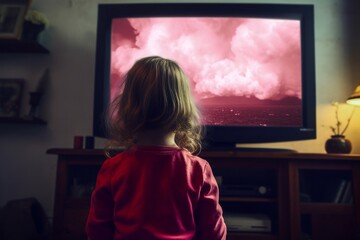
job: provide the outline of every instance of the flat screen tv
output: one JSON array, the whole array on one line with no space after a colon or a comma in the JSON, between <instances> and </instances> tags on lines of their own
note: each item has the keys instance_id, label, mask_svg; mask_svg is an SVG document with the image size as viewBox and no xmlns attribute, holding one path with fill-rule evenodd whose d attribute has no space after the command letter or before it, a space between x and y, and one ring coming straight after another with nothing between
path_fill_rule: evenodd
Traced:
<instances>
[{"instance_id":1,"label":"flat screen tv","mask_svg":"<svg viewBox=\"0 0 360 240\"><path fill-rule=\"evenodd\" d=\"M93 132L94 136L107 137L104 126L104 114L111 100L118 91L123 76L136 60L145 56L156 55L172 59L178 62L188 76L194 95L202 111L202 122L206 129L205 145L216 147L233 147L237 144L274 142L312 139L316 138L315 61L314 50L314 5L282 4L207 3L154 3L152 4L99 4L98 10L95 81Z\"/></svg>"}]
</instances>

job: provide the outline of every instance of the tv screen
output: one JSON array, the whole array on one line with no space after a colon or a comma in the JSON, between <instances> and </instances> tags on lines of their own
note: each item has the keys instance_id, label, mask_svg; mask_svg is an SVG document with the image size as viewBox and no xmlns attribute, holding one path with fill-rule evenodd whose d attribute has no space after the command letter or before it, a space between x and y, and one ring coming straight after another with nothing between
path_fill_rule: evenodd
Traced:
<instances>
[{"instance_id":1,"label":"tv screen","mask_svg":"<svg viewBox=\"0 0 360 240\"><path fill-rule=\"evenodd\" d=\"M94 116L94 136L106 137L103 121L104 113L110 101L119 93L124 75L137 59L147 56L156 55L176 60L187 75L194 95L202 113L202 123L206 128L206 143L213 147L234 147L236 143L254 143L312 139L316 137L315 122L315 82L314 49L313 5L245 4L224 4L208 3L188 4L175 3L171 4L100 4L98 13L97 46Z\"/></svg>"}]
</instances>

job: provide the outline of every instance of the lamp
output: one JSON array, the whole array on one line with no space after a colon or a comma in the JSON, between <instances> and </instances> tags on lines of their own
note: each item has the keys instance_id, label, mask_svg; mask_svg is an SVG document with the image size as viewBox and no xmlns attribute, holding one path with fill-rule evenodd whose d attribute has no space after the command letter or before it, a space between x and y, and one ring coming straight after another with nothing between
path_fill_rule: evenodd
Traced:
<instances>
[{"instance_id":1,"label":"lamp","mask_svg":"<svg viewBox=\"0 0 360 240\"><path fill-rule=\"evenodd\" d=\"M356 105L360 106L360 85L358 86L357 86L355 90L351 96L347 99L346 103L354 105Z\"/></svg>"}]
</instances>

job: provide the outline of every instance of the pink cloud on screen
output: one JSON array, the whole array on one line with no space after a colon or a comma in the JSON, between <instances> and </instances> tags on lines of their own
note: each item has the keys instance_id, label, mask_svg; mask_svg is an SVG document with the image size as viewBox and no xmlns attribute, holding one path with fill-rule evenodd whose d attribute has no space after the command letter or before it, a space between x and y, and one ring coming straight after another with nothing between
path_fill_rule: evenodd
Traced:
<instances>
[{"instance_id":1,"label":"pink cloud on screen","mask_svg":"<svg viewBox=\"0 0 360 240\"><path fill-rule=\"evenodd\" d=\"M300 33L300 22L296 20L287 20L244 18L128 18L130 19L113 19L111 45L111 73L112 97L116 93L122 77L137 59L151 55L157 55L175 60L181 65L189 79L195 96L201 104L206 105L224 98L233 99L279 100L289 97L301 100L301 56ZM300 117L293 123L298 124ZM228 100L222 103L232 102Z\"/></svg>"}]
</instances>

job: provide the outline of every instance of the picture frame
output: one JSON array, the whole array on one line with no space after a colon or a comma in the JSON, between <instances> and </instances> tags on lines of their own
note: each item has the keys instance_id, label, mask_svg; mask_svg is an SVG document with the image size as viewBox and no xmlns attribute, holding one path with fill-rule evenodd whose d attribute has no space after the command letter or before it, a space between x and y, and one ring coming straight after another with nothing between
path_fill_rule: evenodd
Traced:
<instances>
[{"instance_id":1,"label":"picture frame","mask_svg":"<svg viewBox=\"0 0 360 240\"><path fill-rule=\"evenodd\" d=\"M0 118L15 118L19 117L19 114L21 105L21 101L23 93L24 80L22 79L0 79Z\"/></svg>"},{"instance_id":2,"label":"picture frame","mask_svg":"<svg viewBox=\"0 0 360 240\"><path fill-rule=\"evenodd\" d=\"M18 39L21 37L24 20L26 14L30 4L31 0L0 0L0 39Z\"/></svg>"}]
</instances>

